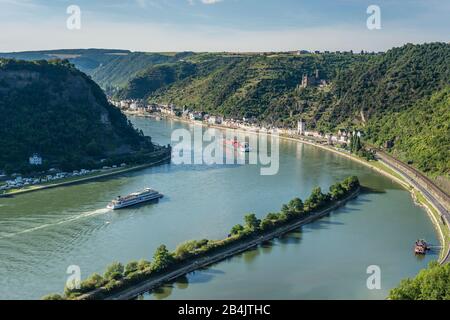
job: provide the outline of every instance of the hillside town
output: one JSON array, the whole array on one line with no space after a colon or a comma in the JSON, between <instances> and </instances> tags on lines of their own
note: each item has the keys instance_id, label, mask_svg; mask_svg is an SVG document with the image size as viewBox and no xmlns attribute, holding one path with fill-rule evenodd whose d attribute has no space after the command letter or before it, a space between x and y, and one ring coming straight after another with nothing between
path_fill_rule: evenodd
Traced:
<instances>
[{"instance_id":1,"label":"hillside town","mask_svg":"<svg viewBox=\"0 0 450 320\"><path fill-rule=\"evenodd\" d=\"M135 99L129 99L118 101L111 100L109 102L126 113L142 116L176 118L203 123L211 126L215 125L228 128L237 129L254 132L261 132L271 134L278 134L293 137L303 137L311 139L320 144L336 145L345 148L350 141L351 137L355 136L362 137L364 132L344 128L340 129L333 133L314 130L309 127L307 122L302 119L297 122L297 127L279 127L260 124L255 117L249 118L244 117L240 119L232 118L226 118L220 115L212 115L202 111L192 110L185 106L181 108L172 104L165 104L147 103L143 100ZM311 83L312 79L304 80ZM317 83L322 82L317 79Z\"/></svg>"}]
</instances>

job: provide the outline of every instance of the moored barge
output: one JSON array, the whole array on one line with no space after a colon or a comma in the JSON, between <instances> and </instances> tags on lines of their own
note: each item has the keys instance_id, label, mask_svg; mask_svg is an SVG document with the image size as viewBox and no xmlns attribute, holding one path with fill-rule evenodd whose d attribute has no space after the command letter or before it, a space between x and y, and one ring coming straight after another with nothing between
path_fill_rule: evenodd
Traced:
<instances>
[{"instance_id":1,"label":"moored barge","mask_svg":"<svg viewBox=\"0 0 450 320\"><path fill-rule=\"evenodd\" d=\"M417 255L425 255L428 250L430 250L429 246L428 245L425 240L421 239L420 239L415 242L414 251L414 253Z\"/></svg>"}]
</instances>

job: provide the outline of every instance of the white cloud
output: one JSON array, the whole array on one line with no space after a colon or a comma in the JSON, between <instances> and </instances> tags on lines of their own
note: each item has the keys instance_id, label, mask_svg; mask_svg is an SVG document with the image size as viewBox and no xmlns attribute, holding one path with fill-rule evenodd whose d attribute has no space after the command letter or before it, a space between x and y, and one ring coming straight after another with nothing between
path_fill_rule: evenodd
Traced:
<instances>
[{"instance_id":1,"label":"white cloud","mask_svg":"<svg viewBox=\"0 0 450 320\"><path fill-rule=\"evenodd\" d=\"M161 8L161 6L158 2L150 0L136 0L136 4L141 8L143 9L148 7ZM125 7L128 5L125 3L123 3L123 6Z\"/></svg>"},{"instance_id":2,"label":"white cloud","mask_svg":"<svg viewBox=\"0 0 450 320\"><path fill-rule=\"evenodd\" d=\"M223 1L221 0L201 0L202 3L207 4L213 4Z\"/></svg>"},{"instance_id":3,"label":"white cloud","mask_svg":"<svg viewBox=\"0 0 450 320\"><path fill-rule=\"evenodd\" d=\"M38 7L38 4L33 0L1 0L0 3L1 4L15 6L19 7L34 8Z\"/></svg>"},{"instance_id":4,"label":"white cloud","mask_svg":"<svg viewBox=\"0 0 450 320\"><path fill-rule=\"evenodd\" d=\"M209 5L215 4L224 1L222 0L199 0L200 2L204 4ZM188 0L188 2L190 5L194 5L196 2L196 0Z\"/></svg>"},{"instance_id":5,"label":"white cloud","mask_svg":"<svg viewBox=\"0 0 450 320\"><path fill-rule=\"evenodd\" d=\"M63 48L118 48L140 51L183 51L187 50L198 51L282 51L302 49L315 50L353 50L358 51L362 49L371 51L386 50L394 46L399 46L408 42L417 43L436 41L448 41L448 35L445 31L441 32L385 26L381 31L370 31L363 27L359 28L352 26L342 26L295 29L249 31L229 28L220 28L208 26L184 27L180 26L156 24L94 23L84 22L80 31L70 31L66 29L63 21L56 20L38 24L39 27L31 23L12 24L5 23L2 27L13 32L5 33L0 33L0 51L16 51Z\"/></svg>"},{"instance_id":6,"label":"white cloud","mask_svg":"<svg viewBox=\"0 0 450 320\"><path fill-rule=\"evenodd\" d=\"M146 7L146 0L136 0L137 5L142 8Z\"/></svg>"}]
</instances>

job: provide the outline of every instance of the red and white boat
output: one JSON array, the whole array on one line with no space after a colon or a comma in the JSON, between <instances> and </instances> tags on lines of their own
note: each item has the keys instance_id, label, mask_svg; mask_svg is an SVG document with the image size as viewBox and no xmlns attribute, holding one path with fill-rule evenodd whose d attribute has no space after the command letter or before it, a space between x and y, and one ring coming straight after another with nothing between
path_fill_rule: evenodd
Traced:
<instances>
[{"instance_id":1,"label":"red and white boat","mask_svg":"<svg viewBox=\"0 0 450 320\"><path fill-rule=\"evenodd\" d=\"M236 137L234 140L226 139L224 140L224 144L227 146L231 147L236 150L238 150L242 152L250 152L250 150L251 150L249 145L248 142L240 143L237 139Z\"/></svg>"}]
</instances>

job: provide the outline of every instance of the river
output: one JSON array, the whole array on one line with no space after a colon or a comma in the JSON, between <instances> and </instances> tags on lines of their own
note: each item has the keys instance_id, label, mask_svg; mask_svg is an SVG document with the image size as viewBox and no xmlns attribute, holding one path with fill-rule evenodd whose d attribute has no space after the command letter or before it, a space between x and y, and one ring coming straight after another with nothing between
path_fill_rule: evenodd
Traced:
<instances>
[{"instance_id":1,"label":"river","mask_svg":"<svg viewBox=\"0 0 450 320\"><path fill-rule=\"evenodd\" d=\"M67 266L75 265L80 267L82 279L94 272L103 272L106 266L114 261L125 262L142 258L151 259L155 248L163 243L173 250L178 243L188 240L205 238L216 239L225 237L232 226L241 222L245 213L252 212L261 217L268 212L279 210L282 204L297 196L304 199L316 185L326 190L333 183L350 175L357 175L363 185L372 189L329 216L261 247L187 276L141 297L145 299L233 299L237 298L262 299L384 299L391 288L403 278L414 275L430 261L438 258L438 249L423 257L415 257L412 253L413 242L418 238L426 238L431 244L440 245L433 225L422 208L415 205L409 193L387 178L362 165L325 150L292 141L281 141L280 146L280 166L278 174L271 176L261 176L259 165L179 165L169 164L83 184L52 189L0 199L0 299L37 299L47 293L62 292L67 276ZM139 190L150 185L166 196L157 203L116 211L103 209L112 198ZM170 143L171 132L178 128L193 129L192 125L179 122L130 117L133 123L160 144ZM369 290L366 285L367 267L377 265L381 272L381 289Z\"/></svg>"}]
</instances>

